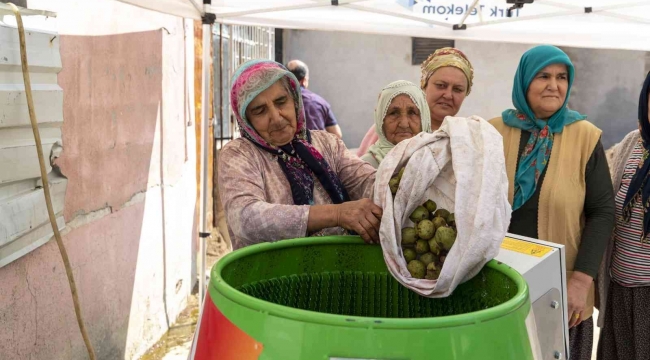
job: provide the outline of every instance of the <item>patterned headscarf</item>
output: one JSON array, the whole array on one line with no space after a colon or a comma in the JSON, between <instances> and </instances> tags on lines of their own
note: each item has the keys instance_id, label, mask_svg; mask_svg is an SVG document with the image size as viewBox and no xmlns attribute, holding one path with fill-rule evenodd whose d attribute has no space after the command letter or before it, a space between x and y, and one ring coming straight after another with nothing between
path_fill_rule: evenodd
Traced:
<instances>
[{"instance_id":1,"label":"patterned headscarf","mask_svg":"<svg viewBox=\"0 0 650 360\"><path fill-rule=\"evenodd\" d=\"M629 186L623 208L623 217L625 221L629 222L631 218L632 210L637 202L641 201L644 215L642 242L647 243L647 238L650 233L650 155L650 120L648 116L649 110L648 97L650 93L650 73L648 73L640 94L638 110L638 118L642 142L644 148L642 160L639 164Z\"/></svg>"},{"instance_id":2,"label":"patterned headscarf","mask_svg":"<svg viewBox=\"0 0 650 360\"><path fill-rule=\"evenodd\" d=\"M400 80L391 83L382 89L374 112L375 124L375 130L379 138L377 142L368 149L368 153L372 154L379 164L385 156L395 145L388 141L383 131L384 118L393 99L399 95L404 94L408 95L420 111L422 132L431 133L431 121L429 108L423 91L414 84L408 81Z\"/></svg>"},{"instance_id":3,"label":"patterned headscarf","mask_svg":"<svg viewBox=\"0 0 650 360\"><path fill-rule=\"evenodd\" d=\"M295 76L282 65L276 62L268 60L252 60L241 65L236 71L233 77L230 95L232 109L236 116L242 137L250 141L260 148L276 156L290 184L294 205L314 205L313 187L314 189L314 174L329 195L334 204L339 204L350 200L347 192L340 180L320 153L311 143L311 135L306 125L300 86ZM295 106L297 122L296 132L292 141L285 145L278 147L267 143L255 130L246 117L246 109L254 98L277 82L283 80L288 84L290 94L293 98Z\"/></svg>"},{"instance_id":4,"label":"patterned headscarf","mask_svg":"<svg viewBox=\"0 0 650 360\"><path fill-rule=\"evenodd\" d=\"M444 67L455 67L461 70L465 75L468 81L468 86L466 91L466 95L470 94L473 81L474 69L464 53L457 49L456 48L446 47L437 50L424 61L421 66L421 89L424 90L430 78L437 69Z\"/></svg>"},{"instance_id":5,"label":"patterned headscarf","mask_svg":"<svg viewBox=\"0 0 650 360\"><path fill-rule=\"evenodd\" d=\"M514 180L514 197L513 210L516 210L532 197L536 190L539 178L546 166L551 154L555 133L562 133L564 126L587 118L576 111L569 110L567 106L574 77L574 67L569 57L557 47L548 45L542 45L529 50L522 56L515 76L512 97L513 103L516 109L508 109L502 113L503 120L506 125L528 131L532 134L521 156ZM568 86L565 100L561 108L547 120L537 119L529 105L526 97L529 86L537 74L546 67L553 64L565 64L568 72Z\"/></svg>"}]
</instances>

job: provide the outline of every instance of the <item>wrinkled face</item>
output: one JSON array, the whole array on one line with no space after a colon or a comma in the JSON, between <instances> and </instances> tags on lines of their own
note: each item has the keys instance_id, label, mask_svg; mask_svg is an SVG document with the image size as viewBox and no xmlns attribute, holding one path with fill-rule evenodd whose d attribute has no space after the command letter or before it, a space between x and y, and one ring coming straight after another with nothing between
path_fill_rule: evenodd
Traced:
<instances>
[{"instance_id":1,"label":"wrinkled face","mask_svg":"<svg viewBox=\"0 0 650 360\"><path fill-rule=\"evenodd\" d=\"M566 98L568 86L568 71L566 65L562 64L552 64L541 70L535 77L531 83L527 91L527 103L538 119L548 119L562 107Z\"/></svg>"},{"instance_id":2,"label":"wrinkled face","mask_svg":"<svg viewBox=\"0 0 650 360\"><path fill-rule=\"evenodd\" d=\"M442 122L446 116L455 116L458 112L466 96L468 85L468 81L464 73L459 69L455 67L442 67L434 72L428 80L425 90L426 97L430 110L433 130L439 128Z\"/></svg>"},{"instance_id":3,"label":"wrinkled face","mask_svg":"<svg viewBox=\"0 0 650 360\"><path fill-rule=\"evenodd\" d=\"M388 141L395 145L404 140L412 137L422 131L420 112L418 108L409 96L405 94L400 94L392 100L387 110L382 129Z\"/></svg>"},{"instance_id":4,"label":"wrinkled face","mask_svg":"<svg viewBox=\"0 0 650 360\"><path fill-rule=\"evenodd\" d=\"M296 132L297 126L297 120L295 107L293 98L283 83L279 80L267 89L259 94L251 101L246 110L246 117L257 132L268 144L275 146L281 146L290 142L293 138Z\"/></svg>"}]
</instances>

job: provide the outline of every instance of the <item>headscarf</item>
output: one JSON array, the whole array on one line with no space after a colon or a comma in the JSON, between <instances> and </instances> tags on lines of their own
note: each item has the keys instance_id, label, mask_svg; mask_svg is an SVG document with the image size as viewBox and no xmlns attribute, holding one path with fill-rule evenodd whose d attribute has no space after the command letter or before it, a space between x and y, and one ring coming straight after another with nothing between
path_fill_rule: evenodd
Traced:
<instances>
[{"instance_id":1,"label":"headscarf","mask_svg":"<svg viewBox=\"0 0 650 360\"><path fill-rule=\"evenodd\" d=\"M372 154L379 164L386 155L395 145L390 142L386 137L383 131L384 118L393 99L401 94L408 95L420 111L422 132L431 132L431 122L429 109L424 92L414 84L408 81L400 80L391 83L382 89L374 112L375 124L375 131L380 139L368 149L368 153Z\"/></svg>"},{"instance_id":2,"label":"headscarf","mask_svg":"<svg viewBox=\"0 0 650 360\"><path fill-rule=\"evenodd\" d=\"M648 73L645 80L642 90L640 94L638 110L638 119L640 126L640 130L643 147L643 155L642 160L639 164L629 186L623 208L623 217L625 221L629 222L631 218L632 210L637 202L641 200L644 214L642 242L647 242L647 237L650 232L650 216L649 211L650 187L648 184L650 177L650 123L648 117L648 97L650 93L650 73Z\"/></svg>"},{"instance_id":3,"label":"headscarf","mask_svg":"<svg viewBox=\"0 0 650 360\"><path fill-rule=\"evenodd\" d=\"M512 96L512 100L516 109L508 109L502 113L503 120L506 125L528 131L531 135L521 156L515 175L513 210L516 210L532 197L536 190L539 178L546 166L551 154L555 133L562 133L564 126L587 118L576 111L569 110L567 106L574 77L574 67L569 57L557 47L548 45L542 45L528 50L522 57L515 75ZM568 72L568 86L564 103L548 120L537 119L527 101L527 92L530 85L538 73L551 64L565 64Z\"/></svg>"},{"instance_id":4,"label":"headscarf","mask_svg":"<svg viewBox=\"0 0 650 360\"><path fill-rule=\"evenodd\" d=\"M455 48L450 47L446 47L437 50L424 61L421 66L421 89L424 90L430 78L437 69L444 67L454 67L460 69L465 75L468 81L468 86L466 91L466 95L469 95L473 84L473 78L474 70L471 64L463 52Z\"/></svg>"},{"instance_id":5,"label":"headscarf","mask_svg":"<svg viewBox=\"0 0 650 360\"><path fill-rule=\"evenodd\" d=\"M230 95L232 109L236 116L242 137L250 141L261 149L277 156L278 161L290 184L294 205L314 205L314 184L313 174L315 175L329 195L334 204L339 204L350 200L347 192L340 180L320 153L311 143L311 135L305 124L305 119L300 86L295 76L282 65L276 62L268 60L253 60L245 63L238 68L233 76ZM267 143L255 130L246 117L246 108L255 97L283 78L285 78L295 105L297 123L296 132L292 141L285 145L278 147Z\"/></svg>"}]
</instances>

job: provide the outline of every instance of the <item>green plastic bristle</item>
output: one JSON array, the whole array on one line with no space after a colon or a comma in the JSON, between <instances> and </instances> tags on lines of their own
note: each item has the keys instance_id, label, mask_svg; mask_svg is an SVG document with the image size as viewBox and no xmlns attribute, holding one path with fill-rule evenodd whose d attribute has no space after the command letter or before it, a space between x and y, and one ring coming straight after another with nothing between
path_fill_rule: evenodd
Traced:
<instances>
[{"instance_id":1,"label":"green plastic bristle","mask_svg":"<svg viewBox=\"0 0 650 360\"><path fill-rule=\"evenodd\" d=\"M238 290L251 296L270 302L301 309L326 313L357 316L396 318L410 318L433 317L460 314L490 308L512 297L517 291L516 286L500 277L492 276L496 271L485 268L478 276L457 288L453 296L446 298L433 299L420 296L402 286L389 273L364 272L358 271L302 273L263 280L241 285Z\"/></svg>"},{"instance_id":2,"label":"green plastic bristle","mask_svg":"<svg viewBox=\"0 0 650 360\"><path fill-rule=\"evenodd\" d=\"M490 308L511 299L518 291L515 283L497 270L485 268L474 278L458 286L452 295L446 298L432 299L419 296L398 283L387 270L381 252L381 248L350 244L346 245L337 244L312 247L295 247L252 255L229 265L224 271L224 278L232 286L242 292L258 299L294 308L333 314L389 318L410 318L433 317L460 314Z\"/></svg>"}]
</instances>

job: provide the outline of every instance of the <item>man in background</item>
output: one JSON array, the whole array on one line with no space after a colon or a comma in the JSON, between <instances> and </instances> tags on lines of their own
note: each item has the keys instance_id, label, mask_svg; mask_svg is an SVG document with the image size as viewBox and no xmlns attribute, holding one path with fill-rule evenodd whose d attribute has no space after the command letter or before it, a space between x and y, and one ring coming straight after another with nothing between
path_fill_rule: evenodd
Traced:
<instances>
[{"instance_id":1,"label":"man in background","mask_svg":"<svg viewBox=\"0 0 650 360\"><path fill-rule=\"evenodd\" d=\"M309 78L309 70L305 63L299 60L291 60L287 65L287 69L292 72L300 83L302 91L303 103L306 119L307 128L311 130L325 130L342 139L342 133L334 115L328 102L320 96L308 90Z\"/></svg>"}]
</instances>

